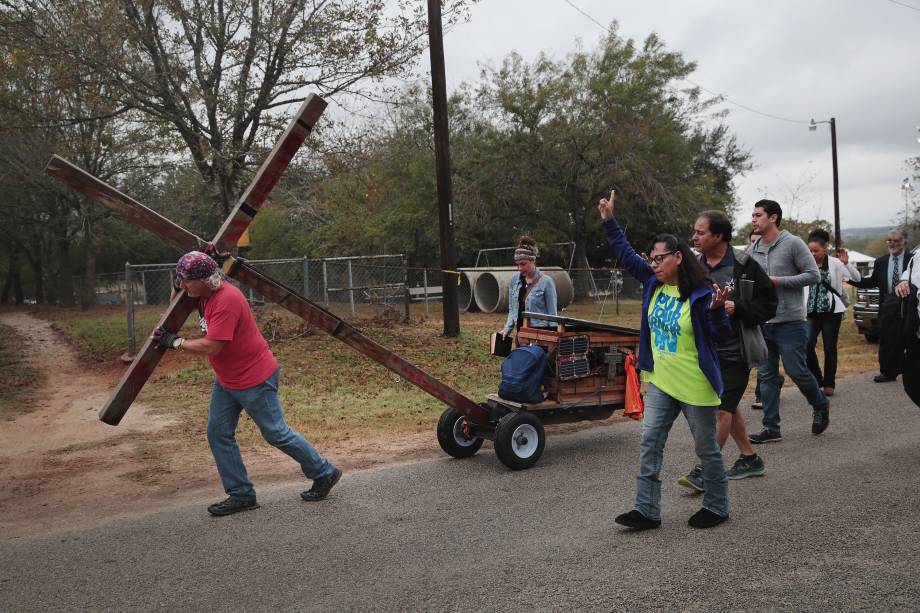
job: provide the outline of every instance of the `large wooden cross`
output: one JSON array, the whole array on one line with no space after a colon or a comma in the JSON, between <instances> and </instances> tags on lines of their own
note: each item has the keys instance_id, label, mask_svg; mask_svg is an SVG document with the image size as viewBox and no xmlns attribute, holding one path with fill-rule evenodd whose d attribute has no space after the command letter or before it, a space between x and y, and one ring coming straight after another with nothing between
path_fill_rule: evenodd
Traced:
<instances>
[{"instance_id":1,"label":"large wooden cross","mask_svg":"<svg viewBox=\"0 0 920 613\"><path fill-rule=\"evenodd\" d=\"M219 258L224 273L352 347L478 423L488 421L488 410L377 343L343 320L238 258L228 255ZM306 99L257 173L252 182L211 242L215 255L229 253L252 220L325 109L327 102L313 94ZM94 199L119 215L149 230L184 252L207 248L208 242L62 158L54 155L45 169L48 174L76 191ZM99 414L100 420L111 425L117 425L141 390L165 352L152 337L148 338ZM192 311L196 310L197 301L182 290L175 297L157 324L177 333Z\"/></svg>"}]
</instances>

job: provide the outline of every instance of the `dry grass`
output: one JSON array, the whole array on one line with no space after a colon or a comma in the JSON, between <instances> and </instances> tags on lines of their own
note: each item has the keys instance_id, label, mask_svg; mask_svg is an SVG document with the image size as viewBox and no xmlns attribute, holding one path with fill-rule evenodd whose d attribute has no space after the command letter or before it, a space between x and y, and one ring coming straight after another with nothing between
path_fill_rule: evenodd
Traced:
<instances>
[{"instance_id":1,"label":"dry grass","mask_svg":"<svg viewBox=\"0 0 920 613\"><path fill-rule=\"evenodd\" d=\"M354 350L321 332L309 329L302 321L276 306L256 308L260 324L282 366L281 397L288 423L321 447L325 442L339 442L370 437L432 432L443 407L440 402ZM461 316L461 336L456 339L443 338L439 302L430 303L431 318L424 320L422 305L413 305L411 325L369 318L354 323L371 338L476 401L498 388L499 360L487 356L487 335L503 326L505 314L468 313ZM138 399L175 419L175 424L159 436L159 453L168 456L174 453L192 454L205 460L204 430L213 375L205 359L182 362L160 370ZM124 311L106 308L92 311L57 311L53 317L76 345L93 346L92 351L83 351L89 360L113 359L124 349ZM875 370L877 346L866 342L856 331L851 318L842 325L839 347L839 376ZM591 303L573 305L565 312L569 316L638 328L640 304L636 301L623 301L617 313L613 302L601 306ZM244 450L264 446L255 424L243 418L238 438ZM137 321L148 322L151 329L160 311L156 308L141 309Z\"/></svg>"}]
</instances>

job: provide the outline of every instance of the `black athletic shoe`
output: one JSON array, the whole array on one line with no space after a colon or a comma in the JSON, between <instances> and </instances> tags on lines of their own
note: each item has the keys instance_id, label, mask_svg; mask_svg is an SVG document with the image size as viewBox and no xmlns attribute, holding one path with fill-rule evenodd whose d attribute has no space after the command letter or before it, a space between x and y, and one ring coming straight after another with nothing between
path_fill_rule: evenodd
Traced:
<instances>
[{"instance_id":1,"label":"black athletic shoe","mask_svg":"<svg viewBox=\"0 0 920 613\"><path fill-rule=\"evenodd\" d=\"M873 381L877 383L893 382L896 381L896 377L891 377L884 375L880 374L873 377Z\"/></svg>"},{"instance_id":2,"label":"black athletic shoe","mask_svg":"<svg viewBox=\"0 0 920 613\"><path fill-rule=\"evenodd\" d=\"M825 431L829 424L829 407L819 409L817 408L813 410L812 435L820 435Z\"/></svg>"},{"instance_id":3,"label":"black athletic shoe","mask_svg":"<svg viewBox=\"0 0 920 613\"><path fill-rule=\"evenodd\" d=\"M660 527L662 521L650 519L645 516L636 509L618 516L613 520L618 524L637 530L645 530Z\"/></svg>"},{"instance_id":4,"label":"black athletic shoe","mask_svg":"<svg viewBox=\"0 0 920 613\"><path fill-rule=\"evenodd\" d=\"M326 477L314 480L313 485L310 490L305 491L301 493L301 498L306 501L317 501L325 499L335 484L339 481L342 476L342 471L336 467L333 473Z\"/></svg>"},{"instance_id":5,"label":"black athletic shoe","mask_svg":"<svg viewBox=\"0 0 920 613\"><path fill-rule=\"evenodd\" d=\"M782 440L782 436L780 432L771 430L765 428L759 433L749 435L749 441L754 444L757 444L773 442L778 442Z\"/></svg>"},{"instance_id":6,"label":"black athletic shoe","mask_svg":"<svg viewBox=\"0 0 920 613\"><path fill-rule=\"evenodd\" d=\"M714 527L726 521L730 517L719 515L707 509L702 508L688 519L688 525L695 528L705 529Z\"/></svg>"},{"instance_id":7,"label":"black athletic shoe","mask_svg":"<svg viewBox=\"0 0 920 613\"><path fill-rule=\"evenodd\" d=\"M216 516L223 516L254 509L259 508L256 498L239 498L231 496L225 500L211 505L206 508L210 514Z\"/></svg>"}]
</instances>

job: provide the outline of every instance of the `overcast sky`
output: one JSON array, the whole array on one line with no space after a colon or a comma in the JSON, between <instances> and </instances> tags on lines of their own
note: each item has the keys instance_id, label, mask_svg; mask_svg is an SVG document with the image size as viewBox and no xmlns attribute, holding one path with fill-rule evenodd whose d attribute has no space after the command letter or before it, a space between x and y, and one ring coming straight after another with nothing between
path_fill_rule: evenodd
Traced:
<instances>
[{"instance_id":1,"label":"overcast sky","mask_svg":"<svg viewBox=\"0 0 920 613\"><path fill-rule=\"evenodd\" d=\"M920 78L917 68L920 46L920 0L776 0L684 0L570 0L573 4L604 25L617 19L620 35L642 41L651 31L658 33L667 46L699 65L690 78L699 85L762 112L805 123L775 120L724 102L730 112L726 120L741 144L752 152L755 170L736 180L742 208L738 221L747 222L749 205L765 194L786 206L794 186L805 184L797 217L834 219L829 126L820 124L816 132L809 131L807 121L836 118L842 228L888 225L903 218L902 180L908 174L903 161L920 153L917 128L920 123ZM479 64L497 66L506 54L514 50L531 61L541 51L561 59L580 41L592 49L604 31L564 0L483 0L473 8L470 21L455 28L444 40L449 90L463 81L479 81Z\"/></svg>"}]
</instances>

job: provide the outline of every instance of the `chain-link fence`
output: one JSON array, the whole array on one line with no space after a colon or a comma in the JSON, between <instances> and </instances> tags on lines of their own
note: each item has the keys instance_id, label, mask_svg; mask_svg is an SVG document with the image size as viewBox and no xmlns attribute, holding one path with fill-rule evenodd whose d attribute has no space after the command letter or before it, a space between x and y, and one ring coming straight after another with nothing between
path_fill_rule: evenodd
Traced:
<instances>
[{"instance_id":1,"label":"chain-link fence","mask_svg":"<svg viewBox=\"0 0 920 613\"><path fill-rule=\"evenodd\" d=\"M402 254L390 255L314 259L302 258L267 260L246 260L250 264L275 280L340 316L361 317L405 317L407 269ZM134 354L137 345L134 318L135 305L168 305L175 277L175 263L136 265L126 263L124 273L97 275L97 304L126 304L128 352ZM264 304L267 300L257 292L232 280L243 292L253 305Z\"/></svg>"},{"instance_id":2,"label":"chain-link fence","mask_svg":"<svg viewBox=\"0 0 920 613\"><path fill-rule=\"evenodd\" d=\"M390 255L325 258L300 258L246 261L272 278L343 318L372 319L384 318L409 320L411 302L419 303L426 318L440 307L431 303L441 300L443 272L438 268L407 267L402 254ZM96 303L101 304L126 304L128 352L133 354L137 347L137 334L134 323L136 305L168 305L175 276L174 263L136 265L126 263L124 273L111 273L96 275ZM641 299L641 284L618 269L571 268L567 269L572 281L575 302L591 301L618 313L620 300ZM231 280L243 291L253 305L266 304L266 299L254 291ZM446 276L452 283L455 276L451 273Z\"/></svg>"}]
</instances>

